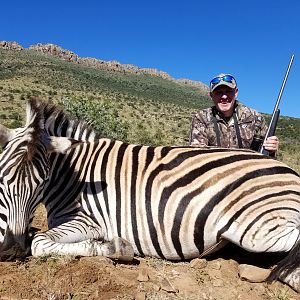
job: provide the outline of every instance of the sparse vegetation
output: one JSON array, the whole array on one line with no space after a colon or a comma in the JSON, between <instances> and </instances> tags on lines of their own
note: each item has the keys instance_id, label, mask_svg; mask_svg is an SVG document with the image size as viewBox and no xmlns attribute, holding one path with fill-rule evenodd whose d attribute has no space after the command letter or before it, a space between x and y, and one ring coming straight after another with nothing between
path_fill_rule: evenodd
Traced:
<instances>
[{"instance_id":1,"label":"sparse vegetation","mask_svg":"<svg viewBox=\"0 0 300 300\"><path fill-rule=\"evenodd\" d=\"M192 111L210 105L210 100L203 90L183 85L161 78L148 75L139 75L105 71L68 62L31 50L13 51L0 49L0 123L10 127L18 127L22 125L25 117L25 102L31 96L37 96L52 102L59 103L76 116L86 120L104 136L129 142L156 145L187 145L188 135ZM16 299L171 299L193 300L198 299L247 299L295 299L299 296L292 290L278 282L269 286L241 281L237 274L237 263L232 259L220 259L220 269L213 262L207 261L207 265L202 267L186 262L175 263L153 258L140 258L137 265L116 264L110 260L99 257L88 258L46 256L38 258L30 258L23 262L5 262L0 264L0 297ZM281 141L279 159L300 171L300 119L281 117L277 131ZM47 227L44 215L39 212L35 217L37 227L42 230ZM39 207L39 211L44 209L43 205ZM231 257L236 251L230 251Z\"/></svg>"},{"instance_id":2,"label":"sparse vegetation","mask_svg":"<svg viewBox=\"0 0 300 300\"><path fill-rule=\"evenodd\" d=\"M103 70L68 62L61 59L45 55L37 51L25 49L21 51L0 50L0 101L0 123L10 127L17 127L22 125L25 114L25 102L31 96L36 96L49 101L62 104L73 114L88 121L97 131L101 132L103 136L132 143L154 145L187 145L191 116L194 111L210 105L210 100L206 92L202 89L181 84L159 77L146 74L135 74ZM300 172L300 120L295 118L281 117L278 126L277 132L281 143L278 158L294 168Z\"/></svg>"}]
</instances>

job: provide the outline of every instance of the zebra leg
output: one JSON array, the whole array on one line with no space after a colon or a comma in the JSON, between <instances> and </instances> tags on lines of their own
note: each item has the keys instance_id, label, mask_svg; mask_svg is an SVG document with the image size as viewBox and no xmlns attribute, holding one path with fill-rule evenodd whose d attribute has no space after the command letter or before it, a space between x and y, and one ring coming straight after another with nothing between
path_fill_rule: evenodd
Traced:
<instances>
[{"instance_id":1,"label":"zebra leg","mask_svg":"<svg viewBox=\"0 0 300 300\"><path fill-rule=\"evenodd\" d=\"M279 276L279 280L287 284L299 293L300 293L300 268L298 268L296 269L287 275L285 275L283 274ZM272 274L271 272L271 274L270 277Z\"/></svg>"},{"instance_id":2,"label":"zebra leg","mask_svg":"<svg viewBox=\"0 0 300 300\"><path fill-rule=\"evenodd\" d=\"M90 256L103 256L122 261L131 261L134 256L134 250L130 243L120 237L116 237L109 241L103 241L103 238L95 228L88 228L88 230L83 231L78 229L78 227L74 226L75 221L71 221L66 224L65 223L49 230L43 233L39 233L34 236L31 247L31 252L33 256L39 256L52 254L67 255Z\"/></svg>"},{"instance_id":3,"label":"zebra leg","mask_svg":"<svg viewBox=\"0 0 300 300\"><path fill-rule=\"evenodd\" d=\"M271 273L268 277L266 281L270 283L271 282L277 279L289 285L298 292L300 292L300 241L297 242L297 243L284 259L278 263L278 265L273 269Z\"/></svg>"}]
</instances>

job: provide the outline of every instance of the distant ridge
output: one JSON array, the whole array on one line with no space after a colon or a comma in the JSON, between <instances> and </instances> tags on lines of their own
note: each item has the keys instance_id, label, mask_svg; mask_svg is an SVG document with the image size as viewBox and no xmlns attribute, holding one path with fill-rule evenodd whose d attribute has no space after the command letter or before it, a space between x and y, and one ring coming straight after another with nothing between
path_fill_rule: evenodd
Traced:
<instances>
[{"instance_id":1,"label":"distant ridge","mask_svg":"<svg viewBox=\"0 0 300 300\"><path fill-rule=\"evenodd\" d=\"M122 64L119 62L114 60L112 61L106 61L88 57L82 58L73 52L69 50L64 49L59 46L52 44L43 44L40 43L32 45L27 49L38 51L48 55L55 56L67 61L79 64L90 66L101 69L110 70L118 72L138 74L148 74L152 76L156 76L161 77L165 79L173 81L177 83L203 89L204 91L208 91L208 86L201 82L188 79L174 79L167 73L154 68L141 68L131 64ZM14 41L0 41L0 49L15 50L20 51L26 48Z\"/></svg>"}]
</instances>

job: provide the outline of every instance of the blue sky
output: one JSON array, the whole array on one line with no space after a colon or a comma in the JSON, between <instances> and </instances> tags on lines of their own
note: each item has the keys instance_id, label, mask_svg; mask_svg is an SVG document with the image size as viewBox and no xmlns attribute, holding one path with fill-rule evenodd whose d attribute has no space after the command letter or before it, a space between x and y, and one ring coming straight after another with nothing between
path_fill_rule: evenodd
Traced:
<instances>
[{"instance_id":1,"label":"blue sky","mask_svg":"<svg viewBox=\"0 0 300 300\"><path fill-rule=\"evenodd\" d=\"M25 47L38 43L52 43L74 52L82 57L92 57L104 60L116 60L123 63L136 65L140 67L155 68L166 72L175 78L187 78L208 84L213 76L222 72L231 73L236 77L239 88L239 100L261 112L272 113L291 55L295 54L294 62L280 103L281 115L300 118L300 91L298 87L300 76L300 0L280 1L276 0L228 1L170 0L134 1L93 1L89 0L81 1L18 1L12 0L0 2L1 16L0 40L16 41Z\"/></svg>"}]
</instances>

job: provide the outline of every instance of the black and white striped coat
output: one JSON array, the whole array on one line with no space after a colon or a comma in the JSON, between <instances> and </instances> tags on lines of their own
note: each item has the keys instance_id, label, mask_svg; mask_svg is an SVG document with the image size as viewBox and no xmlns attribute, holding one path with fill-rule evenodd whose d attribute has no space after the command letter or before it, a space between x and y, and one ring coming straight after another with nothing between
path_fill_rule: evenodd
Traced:
<instances>
[{"instance_id":1,"label":"black and white striped coat","mask_svg":"<svg viewBox=\"0 0 300 300\"><path fill-rule=\"evenodd\" d=\"M157 147L132 145L99 137L84 124L71 119L55 107L32 100L29 105L26 129L9 130L2 128L2 144L7 144L0 158L0 179L0 196L3 218L0 225L3 236L0 252L6 255L13 244L19 244L17 255L23 250L28 251L27 236L33 213L38 203L43 201L47 209L49 230L34 237L31 247L33 255L41 255L50 253L88 255L101 255L126 260L132 259L133 254L159 257L174 260L190 259L215 250L230 241L249 251L260 252L288 252L293 253L272 273L271 280L280 276L295 288L299 288L298 260L293 258L299 251L300 197L300 178L294 171L282 163L251 151L215 148ZM16 149L21 145L22 150L32 152L20 161ZM23 171L22 164L30 165L27 176L19 177L15 174ZM21 187L23 192L16 196L15 189L8 193L12 184ZM10 170L15 177L10 183L5 179ZM32 176L42 171L47 174L42 176ZM35 158L40 164L30 164ZM12 182L21 178L24 182Z\"/></svg>"}]
</instances>

